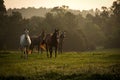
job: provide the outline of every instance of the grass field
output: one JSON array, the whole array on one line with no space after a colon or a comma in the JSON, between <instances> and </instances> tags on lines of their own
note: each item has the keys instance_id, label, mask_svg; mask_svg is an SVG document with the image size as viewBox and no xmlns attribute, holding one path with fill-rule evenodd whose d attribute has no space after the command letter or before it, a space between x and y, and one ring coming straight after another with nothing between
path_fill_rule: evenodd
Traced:
<instances>
[{"instance_id":1,"label":"grass field","mask_svg":"<svg viewBox=\"0 0 120 80\"><path fill-rule=\"evenodd\" d=\"M58 54L58 56L57 58L53 57L54 58L48 58L46 57L46 53L41 54L35 53L29 55L28 59L23 59L19 56L21 56L21 52L15 51L4 51L6 52L0 51L0 80L7 80L5 79L12 80L120 80L120 50L118 49L110 49L108 50L101 50L86 52L66 52L62 54Z\"/></svg>"}]
</instances>

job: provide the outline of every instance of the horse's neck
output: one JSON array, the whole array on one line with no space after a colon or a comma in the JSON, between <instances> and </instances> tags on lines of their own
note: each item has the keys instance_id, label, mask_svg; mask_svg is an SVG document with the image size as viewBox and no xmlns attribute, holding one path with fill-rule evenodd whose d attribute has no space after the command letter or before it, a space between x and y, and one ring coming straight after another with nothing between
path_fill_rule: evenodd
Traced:
<instances>
[{"instance_id":1,"label":"horse's neck","mask_svg":"<svg viewBox=\"0 0 120 80\"><path fill-rule=\"evenodd\" d=\"M26 39L30 36L28 34L24 34L24 35Z\"/></svg>"},{"instance_id":2,"label":"horse's neck","mask_svg":"<svg viewBox=\"0 0 120 80\"><path fill-rule=\"evenodd\" d=\"M45 34L44 33L40 35L40 37L43 41L45 38Z\"/></svg>"},{"instance_id":3,"label":"horse's neck","mask_svg":"<svg viewBox=\"0 0 120 80\"><path fill-rule=\"evenodd\" d=\"M31 40L29 36L30 35L23 34L20 38L20 43L23 47L25 45L30 45L31 44Z\"/></svg>"},{"instance_id":4,"label":"horse's neck","mask_svg":"<svg viewBox=\"0 0 120 80\"><path fill-rule=\"evenodd\" d=\"M54 33L53 34L54 37L59 38L59 32L56 32Z\"/></svg>"},{"instance_id":5,"label":"horse's neck","mask_svg":"<svg viewBox=\"0 0 120 80\"><path fill-rule=\"evenodd\" d=\"M53 40L57 38L57 34L55 32L52 36L52 38Z\"/></svg>"}]
</instances>

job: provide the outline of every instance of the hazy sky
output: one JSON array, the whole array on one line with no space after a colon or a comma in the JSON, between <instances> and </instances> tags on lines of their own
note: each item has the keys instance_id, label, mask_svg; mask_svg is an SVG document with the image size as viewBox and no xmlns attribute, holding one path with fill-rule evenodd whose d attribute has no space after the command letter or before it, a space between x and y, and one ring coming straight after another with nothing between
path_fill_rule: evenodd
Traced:
<instances>
[{"instance_id":1,"label":"hazy sky","mask_svg":"<svg viewBox=\"0 0 120 80\"><path fill-rule=\"evenodd\" d=\"M70 9L84 10L83 9L85 10L99 8L100 10L101 6L111 7L110 6L112 5L113 1L116 1L114 0L3 0L5 1L5 5L7 9L10 8L17 8L26 7L24 8L30 7L34 7L38 8L41 7L52 8L56 6L59 6L64 5L69 6Z\"/></svg>"}]
</instances>

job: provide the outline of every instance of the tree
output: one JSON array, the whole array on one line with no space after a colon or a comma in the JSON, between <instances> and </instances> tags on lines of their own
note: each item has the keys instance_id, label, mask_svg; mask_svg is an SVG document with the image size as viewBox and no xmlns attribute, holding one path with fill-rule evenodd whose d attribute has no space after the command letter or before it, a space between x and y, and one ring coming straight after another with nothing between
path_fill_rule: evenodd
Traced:
<instances>
[{"instance_id":1,"label":"tree","mask_svg":"<svg viewBox=\"0 0 120 80\"><path fill-rule=\"evenodd\" d=\"M113 7L112 5L113 11L113 13L115 21L116 21L114 25L115 29L113 30L115 30L113 34L112 40L111 40L113 44L113 46L118 48L119 47L120 49L120 36L119 38L120 34L120 0L117 0L113 2Z\"/></svg>"},{"instance_id":2,"label":"tree","mask_svg":"<svg viewBox=\"0 0 120 80\"><path fill-rule=\"evenodd\" d=\"M4 4L4 0L0 0L0 15L4 15L6 13L6 9Z\"/></svg>"},{"instance_id":3,"label":"tree","mask_svg":"<svg viewBox=\"0 0 120 80\"><path fill-rule=\"evenodd\" d=\"M113 7L112 5L113 12L115 16L116 17L118 22L120 22L120 0L115 1L113 3Z\"/></svg>"},{"instance_id":4,"label":"tree","mask_svg":"<svg viewBox=\"0 0 120 80\"><path fill-rule=\"evenodd\" d=\"M104 6L101 7L103 11L102 12L100 15L103 17L108 18L109 16L108 8Z\"/></svg>"},{"instance_id":5,"label":"tree","mask_svg":"<svg viewBox=\"0 0 120 80\"><path fill-rule=\"evenodd\" d=\"M2 48L6 46L5 45L4 43L6 39L5 40L6 36L5 38L6 32L6 26L8 21L6 20L8 20L8 16L4 15L6 14L6 9L4 4L4 0L0 0L0 49L4 49Z\"/></svg>"},{"instance_id":6,"label":"tree","mask_svg":"<svg viewBox=\"0 0 120 80\"><path fill-rule=\"evenodd\" d=\"M55 7L51 10L51 12L55 12L55 13L59 14L67 12L67 11L69 8L70 7L64 5L60 7L59 6Z\"/></svg>"},{"instance_id":7,"label":"tree","mask_svg":"<svg viewBox=\"0 0 120 80\"><path fill-rule=\"evenodd\" d=\"M107 32L108 30L110 34L109 33L108 38L106 42L108 44L104 45L108 48L120 48L120 36L119 38L120 34L120 0L115 0L117 1L114 1L112 6L111 9L113 13L110 17L109 21L109 25L111 28L112 29L108 28L110 29L107 28Z\"/></svg>"}]
</instances>

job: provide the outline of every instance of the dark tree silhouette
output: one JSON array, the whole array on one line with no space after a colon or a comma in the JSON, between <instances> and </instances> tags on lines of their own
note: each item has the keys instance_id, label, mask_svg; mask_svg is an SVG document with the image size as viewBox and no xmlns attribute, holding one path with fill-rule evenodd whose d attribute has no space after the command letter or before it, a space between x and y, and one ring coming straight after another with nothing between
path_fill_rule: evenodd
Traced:
<instances>
[{"instance_id":1,"label":"dark tree silhouette","mask_svg":"<svg viewBox=\"0 0 120 80\"><path fill-rule=\"evenodd\" d=\"M4 15L6 13L6 9L4 4L4 0L0 0L0 15Z\"/></svg>"}]
</instances>

